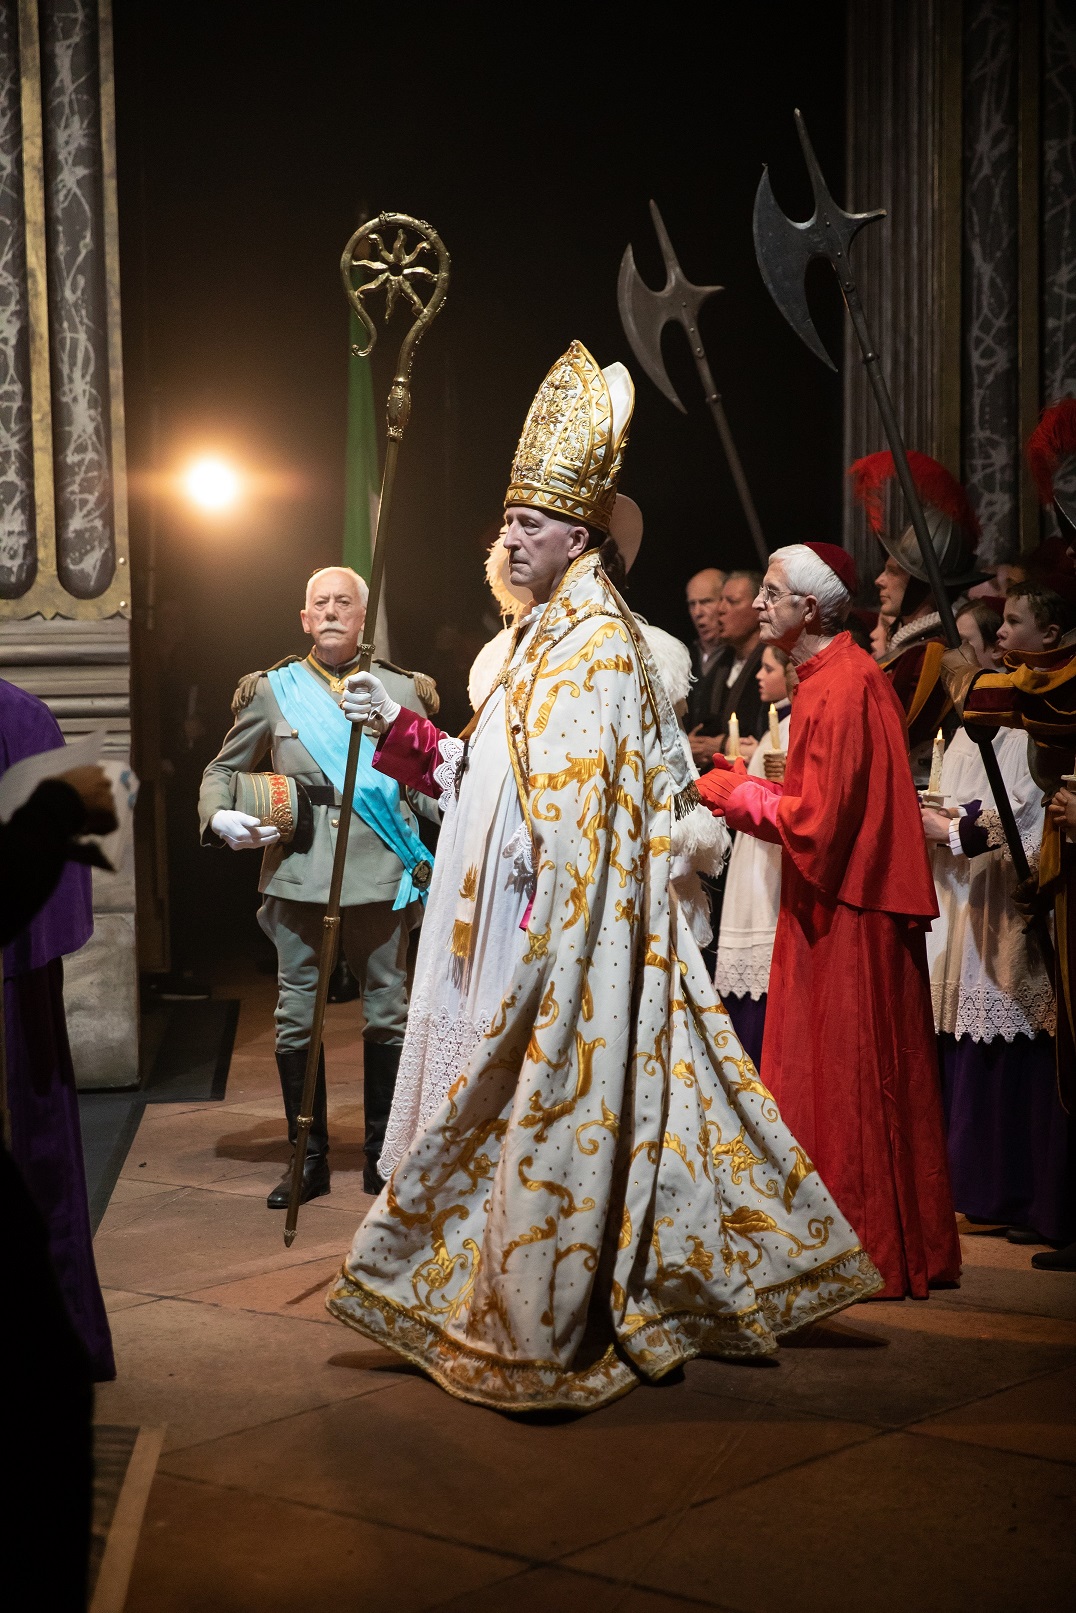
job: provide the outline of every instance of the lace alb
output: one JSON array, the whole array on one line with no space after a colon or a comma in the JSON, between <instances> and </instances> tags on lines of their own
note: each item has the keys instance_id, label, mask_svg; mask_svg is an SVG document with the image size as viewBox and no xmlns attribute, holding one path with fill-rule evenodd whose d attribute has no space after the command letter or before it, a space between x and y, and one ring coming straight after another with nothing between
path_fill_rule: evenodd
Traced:
<instances>
[{"instance_id":1,"label":"lace alb","mask_svg":"<svg viewBox=\"0 0 1076 1613\"><path fill-rule=\"evenodd\" d=\"M991 1041L998 1038L1011 1043L1018 1035L1033 1037L1043 1032L1053 1035L1056 1031L1056 1008L1053 991L1049 981L1040 976L1039 980L1022 982L1015 995L1009 995L986 983L968 986L952 980L932 985L932 995L937 1030L959 1037L968 1036L976 1043Z\"/></svg>"},{"instance_id":2,"label":"lace alb","mask_svg":"<svg viewBox=\"0 0 1076 1613\"><path fill-rule=\"evenodd\" d=\"M533 881L534 873L532 837L527 823L524 819L519 825L505 845L501 853L502 858L510 860L513 878L523 887Z\"/></svg>"},{"instance_id":3,"label":"lace alb","mask_svg":"<svg viewBox=\"0 0 1076 1613\"><path fill-rule=\"evenodd\" d=\"M398 1072L393 1104L378 1167L383 1178L387 1179L444 1101L452 1085L468 1065L477 1047L489 1032L491 1023L487 1015L475 1022L463 1014L452 1017L445 1008L424 1016L416 1003Z\"/></svg>"},{"instance_id":4,"label":"lace alb","mask_svg":"<svg viewBox=\"0 0 1076 1613\"><path fill-rule=\"evenodd\" d=\"M768 992L768 987L774 942L772 938L744 947L730 948L719 947L714 974L714 985L720 996L748 996L757 1001Z\"/></svg>"}]
</instances>

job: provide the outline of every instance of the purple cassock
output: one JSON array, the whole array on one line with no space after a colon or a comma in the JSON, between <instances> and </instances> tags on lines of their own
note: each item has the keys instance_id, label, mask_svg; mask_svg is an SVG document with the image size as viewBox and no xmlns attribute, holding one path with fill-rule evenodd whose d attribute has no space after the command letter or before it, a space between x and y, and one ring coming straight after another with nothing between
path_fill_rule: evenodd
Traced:
<instances>
[{"instance_id":1,"label":"purple cassock","mask_svg":"<svg viewBox=\"0 0 1076 1613\"><path fill-rule=\"evenodd\" d=\"M81 865L68 862L52 895L23 931L3 951L3 965L8 1097L12 1132L12 1155L46 1223L51 1258L71 1319L89 1355L95 1382L115 1378L111 1335L95 1267L77 1098L63 1004L63 956L82 948L93 930L90 871ZM17 761L64 744L59 727L46 706L35 697L0 678L0 774Z\"/></svg>"}]
</instances>

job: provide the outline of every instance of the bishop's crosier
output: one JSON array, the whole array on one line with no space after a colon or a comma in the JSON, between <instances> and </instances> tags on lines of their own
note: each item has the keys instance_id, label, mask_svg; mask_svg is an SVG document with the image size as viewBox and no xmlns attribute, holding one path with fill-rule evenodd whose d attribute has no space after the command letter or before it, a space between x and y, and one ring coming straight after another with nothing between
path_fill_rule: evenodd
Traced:
<instances>
[{"instance_id":1,"label":"bishop's crosier","mask_svg":"<svg viewBox=\"0 0 1076 1613\"><path fill-rule=\"evenodd\" d=\"M526 418L505 503L511 580L536 601L518 623L504 667L463 741L395 703L372 675L354 677L344 710L381 731L375 766L442 799L445 815L417 965L408 1030L381 1168L389 1182L357 1234L328 1306L337 1317L413 1361L455 1396L504 1409L594 1409L697 1354L740 1356L771 1354L777 1336L875 1291L880 1278L745 1055L712 986L669 877L673 857L708 828L674 714L638 626L603 565L634 395L622 365L602 370L576 342L547 375Z\"/></svg>"}]
</instances>

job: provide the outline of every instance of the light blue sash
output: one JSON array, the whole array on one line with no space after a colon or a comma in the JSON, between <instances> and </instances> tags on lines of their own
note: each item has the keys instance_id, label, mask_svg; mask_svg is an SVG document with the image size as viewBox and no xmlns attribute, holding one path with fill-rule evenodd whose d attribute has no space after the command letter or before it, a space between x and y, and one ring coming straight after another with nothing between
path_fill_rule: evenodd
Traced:
<instances>
[{"instance_id":1,"label":"light blue sash","mask_svg":"<svg viewBox=\"0 0 1076 1613\"><path fill-rule=\"evenodd\" d=\"M267 677L282 713L299 736L300 741L342 797L351 725L325 686L299 661L269 671ZM396 911L417 898L426 903L431 856L413 828L402 818L400 785L371 766L376 742L368 731L363 732L353 801L355 812L402 862L405 869L393 906ZM418 864L425 864L426 879L421 887L412 878Z\"/></svg>"}]
</instances>

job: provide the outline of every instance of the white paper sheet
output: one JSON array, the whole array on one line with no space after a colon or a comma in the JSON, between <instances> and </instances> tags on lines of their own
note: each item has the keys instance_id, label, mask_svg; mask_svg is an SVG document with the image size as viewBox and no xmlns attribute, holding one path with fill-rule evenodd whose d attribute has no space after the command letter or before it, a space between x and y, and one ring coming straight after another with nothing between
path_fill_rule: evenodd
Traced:
<instances>
[{"instance_id":1,"label":"white paper sheet","mask_svg":"<svg viewBox=\"0 0 1076 1613\"><path fill-rule=\"evenodd\" d=\"M23 805L40 783L77 767L88 766L99 761L103 738L102 730L96 730L81 740L27 757L9 767L0 778L0 823L7 823L14 812Z\"/></svg>"}]
</instances>

